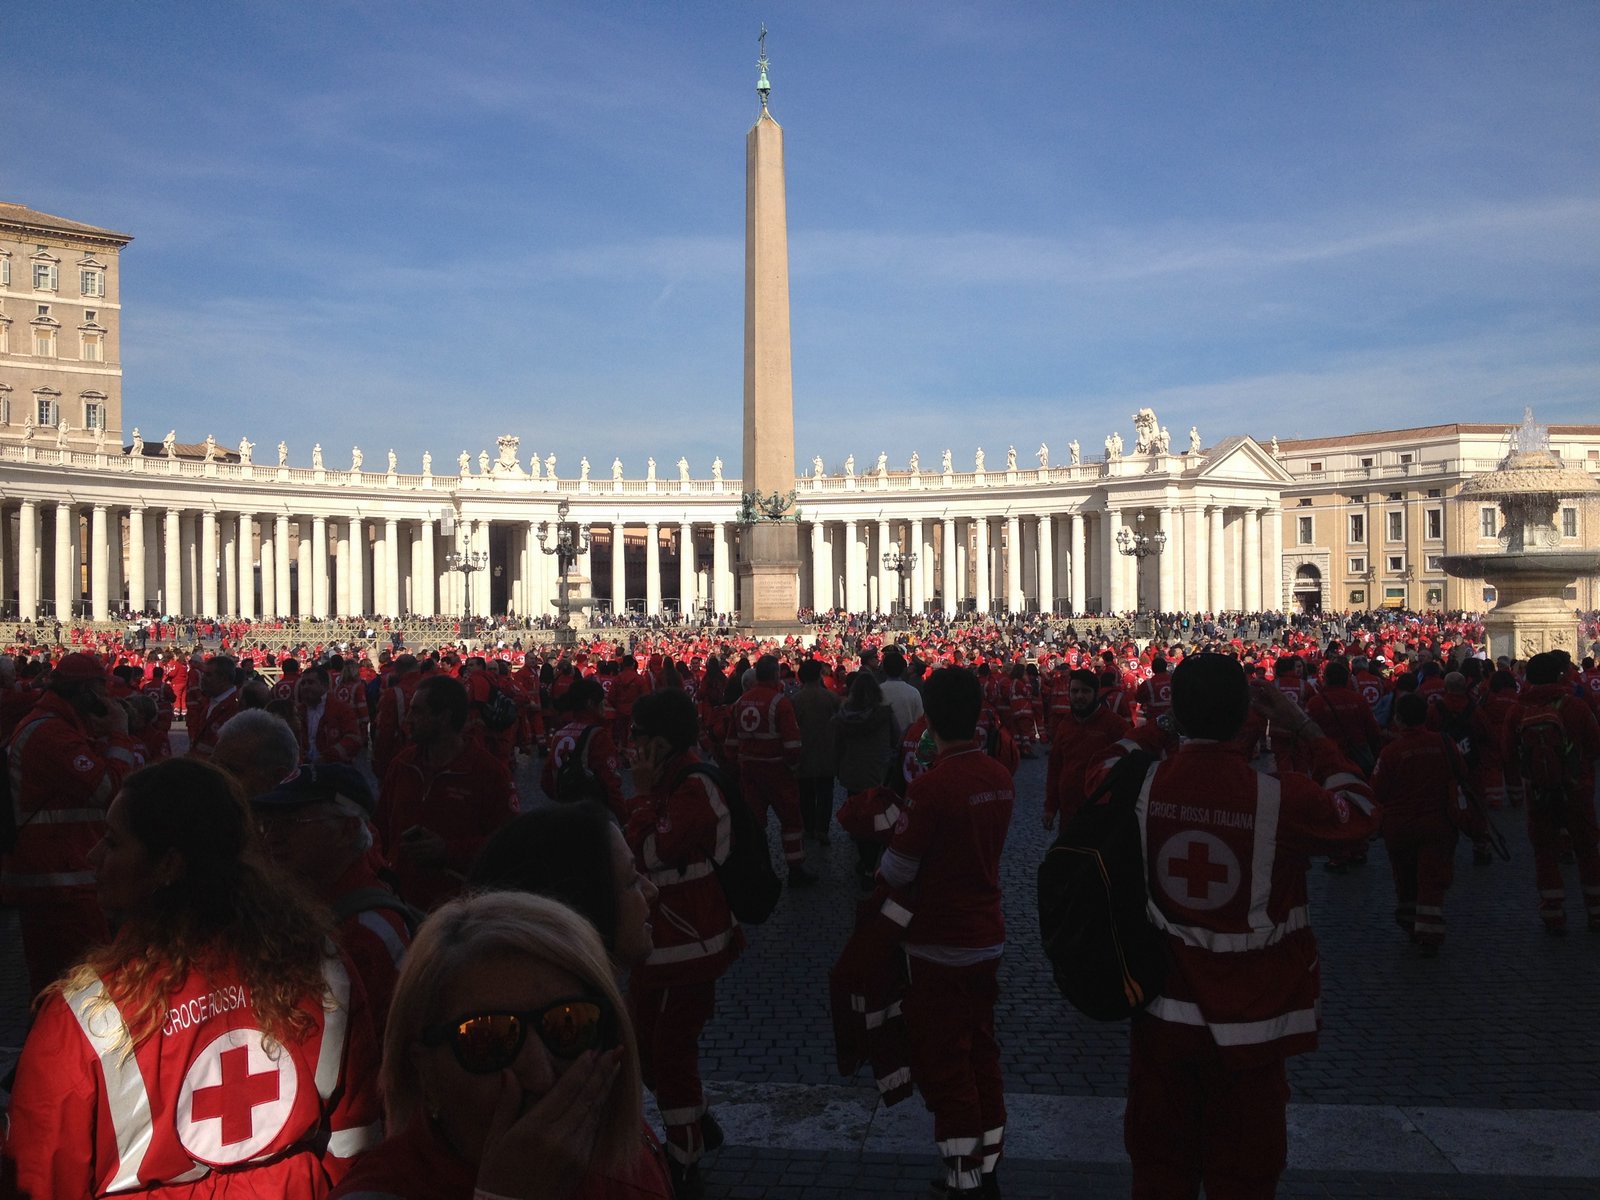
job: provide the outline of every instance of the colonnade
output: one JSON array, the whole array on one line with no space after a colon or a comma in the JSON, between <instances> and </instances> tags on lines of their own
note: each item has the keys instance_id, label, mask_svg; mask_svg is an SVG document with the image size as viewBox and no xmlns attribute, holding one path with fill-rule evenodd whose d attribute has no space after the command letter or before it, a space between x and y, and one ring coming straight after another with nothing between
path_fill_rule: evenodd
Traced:
<instances>
[{"instance_id":1,"label":"colonnade","mask_svg":"<svg viewBox=\"0 0 1600 1200\"><path fill-rule=\"evenodd\" d=\"M0 506L0 595L20 619L81 614L101 620L120 610L241 618L487 614L504 611L536 616L554 611L557 567L539 539L547 513L535 520L459 514L435 508L423 514L361 515L23 499ZM1099 501L1067 496L1062 511L888 515L813 503L797 527L802 605L884 612L895 607L1024 611L1253 610L1282 607L1278 505L1183 498L1170 503L1119 503L1114 496ZM577 561L573 575L591 580L591 593L617 607L631 601L656 616L671 608L735 612L738 522L646 513L583 520L597 545ZM1166 537L1163 551L1140 560L1119 551L1116 532L1134 526ZM917 556L903 577L883 560L889 550ZM594 579L591 559L610 546L608 579ZM455 551L482 569L461 570Z\"/></svg>"}]
</instances>

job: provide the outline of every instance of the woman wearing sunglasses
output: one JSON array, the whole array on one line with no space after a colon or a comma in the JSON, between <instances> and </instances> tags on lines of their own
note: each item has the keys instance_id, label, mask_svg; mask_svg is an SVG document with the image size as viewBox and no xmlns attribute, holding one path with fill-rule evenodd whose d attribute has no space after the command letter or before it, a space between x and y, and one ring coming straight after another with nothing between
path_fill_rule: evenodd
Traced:
<instances>
[{"instance_id":1,"label":"woman wearing sunglasses","mask_svg":"<svg viewBox=\"0 0 1600 1200\"><path fill-rule=\"evenodd\" d=\"M209 764L177 758L128 775L106 816L106 833L89 855L99 901L117 934L46 991L21 1057L11 1104L8 1151L16 1160L18 1194L38 1199L129 1192L164 1196L266 1196L305 1200L322 1197L378 1135L377 1053L362 991L329 949L330 918L260 856L247 807L228 776Z\"/></svg>"},{"instance_id":2,"label":"woman wearing sunglasses","mask_svg":"<svg viewBox=\"0 0 1600 1200\"><path fill-rule=\"evenodd\" d=\"M640 1075L633 1033L602 942L586 919L552 899L515 892L496 892L462 898L442 906L422 926L401 970L386 1029L382 1078L389 1137L358 1162L333 1197L372 1200L670 1200L672 1192L642 1123Z\"/></svg>"}]
</instances>

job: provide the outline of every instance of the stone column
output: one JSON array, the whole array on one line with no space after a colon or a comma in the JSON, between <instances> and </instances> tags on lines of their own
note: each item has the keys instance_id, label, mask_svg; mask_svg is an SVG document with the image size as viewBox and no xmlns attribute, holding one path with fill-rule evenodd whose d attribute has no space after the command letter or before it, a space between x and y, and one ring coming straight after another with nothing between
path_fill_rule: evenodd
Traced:
<instances>
[{"instance_id":1,"label":"stone column","mask_svg":"<svg viewBox=\"0 0 1600 1200\"><path fill-rule=\"evenodd\" d=\"M1073 611L1080 614L1087 610L1086 546L1087 542L1085 516L1081 513L1069 514L1069 604Z\"/></svg>"},{"instance_id":2,"label":"stone column","mask_svg":"<svg viewBox=\"0 0 1600 1200\"><path fill-rule=\"evenodd\" d=\"M217 513L209 508L201 511L199 534L199 562L198 615L213 617L220 615L218 593Z\"/></svg>"},{"instance_id":3,"label":"stone column","mask_svg":"<svg viewBox=\"0 0 1600 1200\"><path fill-rule=\"evenodd\" d=\"M18 550L18 618L25 620L36 620L38 615L38 552L39 516L37 500L25 499L20 504Z\"/></svg>"},{"instance_id":4,"label":"stone column","mask_svg":"<svg viewBox=\"0 0 1600 1200\"><path fill-rule=\"evenodd\" d=\"M1122 613L1131 606L1126 594L1126 567L1116 541L1116 534L1126 523L1123 510L1109 507L1104 515L1102 553L1105 565L1104 576L1106 581L1104 602L1108 613Z\"/></svg>"},{"instance_id":5,"label":"stone column","mask_svg":"<svg viewBox=\"0 0 1600 1200\"><path fill-rule=\"evenodd\" d=\"M1158 509L1160 529L1168 535L1158 562L1158 581L1156 607L1158 611L1171 612L1179 608L1174 588L1176 578L1175 561L1182 553L1181 537L1178 527L1178 514L1175 508Z\"/></svg>"},{"instance_id":6,"label":"stone column","mask_svg":"<svg viewBox=\"0 0 1600 1200\"><path fill-rule=\"evenodd\" d=\"M419 524L417 545L419 552L414 568L416 583L413 594L413 604L416 615L423 617L437 616L436 592L438 577L435 553L436 549L436 529L434 520L422 520ZM374 570L373 604L375 609L378 603L376 570Z\"/></svg>"},{"instance_id":7,"label":"stone column","mask_svg":"<svg viewBox=\"0 0 1600 1200\"><path fill-rule=\"evenodd\" d=\"M719 522L713 526L713 551L712 592L717 613L731 613L733 609L733 577L729 565L730 561L728 537L730 528L726 522Z\"/></svg>"},{"instance_id":8,"label":"stone column","mask_svg":"<svg viewBox=\"0 0 1600 1200\"><path fill-rule=\"evenodd\" d=\"M313 617L317 614L315 599L315 571L313 559L313 538L311 521L302 517L297 522L298 545L296 566L297 570L299 614L302 619Z\"/></svg>"},{"instance_id":9,"label":"stone column","mask_svg":"<svg viewBox=\"0 0 1600 1200\"><path fill-rule=\"evenodd\" d=\"M1275 506L1267 506L1260 511L1262 530L1261 545L1262 549L1261 578L1262 599L1264 608L1270 611L1278 611L1284 608L1281 540L1282 534L1282 522L1281 509ZM1329 581L1323 580L1325 588Z\"/></svg>"},{"instance_id":10,"label":"stone column","mask_svg":"<svg viewBox=\"0 0 1600 1200\"><path fill-rule=\"evenodd\" d=\"M693 523L686 520L679 523L678 538L678 557L679 607L680 619L687 621L694 611L696 599L696 547Z\"/></svg>"},{"instance_id":11,"label":"stone column","mask_svg":"<svg viewBox=\"0 0 1600 1200\"><path fill-rule=\"evenodd\" d=\"M1243 607L1249 612L1261 611L1261 535L1259 510L1247 507L1244 512L1243 547L1243 572L1244 594Z\"/></svg>"},{"instance_id":12,"label":"stone column","mask_svg":"<svg viewBox=\"0 0 1600 1200\"><path fill-rule=\"evenodd\" d=\"M107 508L102 503L92 507L89 553L90 609L92 620L105 621L109 619L109 537Z\"/></svg>"},{"instance_id":13,"label":"stone column","mask_svg":"<svg viewBox=\"0 0 1600 1200\"><path fill-rule=\"evenodd\" d=\"M220 515L219 531L221 546L221 574L219 597L223 613L230 617L238 616L238 536L239 522L237 514L226 512Z\"/></svg>"},{"instance_id":14,"label":"stone column","mask_svg":"<svg viewBox=\"0 0 1600 1200\"><path fill-rule=\"evenodd\" d=\"M277 582L277 567L278 559L272 525L262 516L260 523L260 556L261 616L263 620L274 620L279 616Z\"/></svg>"},{"instance_id":15,"label":"stone column","mask_svg":"<svg viewBox=\"0 0 1600 1200\"><path fill-rule=\"evenodd\" d=\"M611 581L612 613L619 615L626 611L625 525L621 520L611 523L612 556L611 561Z\"/></svg>"},{"instance_id":16,"label":"stone column","mask_svg":"<svg viewBox=\"0 0 1600 1200\"><path fill-rule=\"evenodd\" d=\"M811 584L811 608L820 613L832 607L832 558L824 522L813 520L810 524Z\"/></svg>"},{"instance_id":17,"label":"stone column","mask_svg":"<svg viewBox=\"0 0 1600 1200\"><path fill-rule=\"evenodd\" d=\"M274 532L274 559L277 575L275 583L276 605L276 616L286 620L293 616L293 607L291 591L290 520L287 514L276 516Z\"/></svg>"},{"instance_id":18,"label":"stone column","mask_svg":"<svg viewBox=\"0 0 1600 1200\"><path fill-rule=\"evenodd\" d=\"M315 514L312 519L312 556L311 567L313 583L312 594L313 613L319 619L326 619L330 614L327 517Z\"/></svg>"},{"instance_id":19,"label":"stone column","mask_svg":"<svg viewBox=\"0 0 1600 1200\"><path fill-rule=\"evenodd\" d=\"M72 550L71 527L74 516L72 506L64 500L55 505L54 532L54 597L56 617L64 624L71 620L72 613L74 565Z\"/></svg>"},{"instance_id":20,"label":"stone column","mask_svg":"<svg viewBox=\"0 0 1600 1200\"><path fill-rule=\"evenodd\" d=\"M347 520L347 537L349 548L349 615L361 616L369 612L366 597L366 532L363 520L359 517L352 517Z\"/></svg>"},{"instance_id":21,"label":"stone column","mask_svg":"<svg viewBox=\"0 0 1600 1200\"><path fill-rule=\"evenodd\" d=\"M974 518L975 542L974 546L976 593L977 610L981 613L989 613L992 607L992 597L993 567L991 561L989 519L986 515Z\"/></svg>"},{"instance_id":22,"label":"stone column","mask_svg":"<svg viewBox=\"0 0 1600 1200\"><path fill-rule=\"evenodd\" d=\"M182 558L181 513L177 508L167 508L164 513L163 548L163 587L161 597L161 606L167 614L175 616L182 615Z\"/></svg>"},{"instance_id":23,"label":"stone column","mask_svg":"<svg viewBox=\"0 0 1600 1200\"><path fill-rule=\"evenodd\" d=\"M1185 581L1184 602L1187 609L1199 612L1208 609L1207 569L1205 547L1202 535L1201 509L1191 503L1184 509L1183 518L1184 530L1185 566L1184 577Z\"/></svg>"},{"instance_id":24,"label":"stone column","mask_svg":"<svg viewBox=\"0 0 1600 1200\"><path fill-rule=\"evenodd\" d=\"M1009 513L1005 519L1006 541L1006 606L1009 611L1018 612L1024 609L1022 565L1023 552L1020 517Z\"/></svg>"},{"instance_id":25,"label":"stone column","mask_svg":"<svg viewBox=\"0 0 1600 1200\"><path fill-rule=\"evenodd\" d=\"M970 558L970 527L973 523L971 518L958 518L953 523L956 534L955 556L960 607L965 608L965 603L973 594L968 588L968 581L971 567Z\"/></svg>"},{"instance_id":26,"label":"stone column","mask_svg":"<svg viewBox=\"0 0 1600 1200\"><path fill-rule=\"evenodd\" d=\"M866 603L865 586L861 548L859 544L858 523L854 520L846 520L843 525L844 589L843 607L849 612L863 611Z\"/></svg>"},{"instance_id":27,"label":"stone column","mask_svg":"<svg viewBox=\"0 0 1600 1200\"><path fill-rule=\"evenodd\" d=\"M255 563L256 556L255 541L254 514L240 511L237 522L238 566L237 579L238 613L241 618L251 620L255 619L255 588L256 584Z\"/></svg>"},{"instance_id":28,"label":"stone column","mask_svg":"<svg viewBox=\"0 0 1600 1200\"><path fill-rule=\"evenodd\" d=\"M1223 506L1214 504L1207 508L1207 534L1209 593L1209 611L1215 612L1225 610L1228 605L1228 594L1225 571L1225 514Z\"/></svg>"},{"instance_id":29,"label":"stone column","mask_svg":"<svg viewBox=\"0 0 1600 1200\"><path fill-rule=\"evenodd\" d=\"M1040 612L1047 615L1053 613L1056 596L1055 580L1054 533L1054 515L1046 513L1038 517L1038 599Z\"/></svg>"},{"instance_id":30,"label":"stone column","mask_svg":"<svg viewBox=\"0 0 1600 1200\"><path fill-rule=\"evenodd\" d=\"M940 521L941 573L942 603L945 614L952 614L957 611L959 602L957 576L956 533L957 522L953 518L945 517Z\"/></svg>"},{"instance_id":31,"label":"stone column","mask_svg":"<svg viewBox=\"0 0 1600 1200\"><path fill-rule=\"evenodd\" d=\"M109 514L107 579L110 610L114 613L120 613L123 608L123 598L125 584L123 555L126 543L122 528L122 519L120 511L113 511ZM0 551L4 551L4 537L0 536ZM3 580L0 580L0 595L4 594ZM4 534L4 528L0 525L0 535Z\"/></svg>"},{"instance_id":32,"label":"stone column","mask_svg":"<svg viewBox=\"0 0 1600 1200\"><path fill-rule=\"evenodd\" d=\"M494 567L491 546L491 521L486 519L475 523L473 549L482 555L484 569L474 574L476 593L474 612L480 615L489 616L493 608L491 584Z\"/></svg>"},{"instance_id":33,"label":"stone column","mask_svg":"<svg viewBox=\"0 0 1600 1200\"><path fill-rule=\"evenodd\" d=\"M909 601L912 612L921 614L925 609L928 597L927 581L931 567L931 555L927 542L927 527L924 518L914 518L908 523L907 547L917 555L917 563L911 575Z\"/></svg>"},{"instance_id":34,"label":"stone column","mask_svg":"<svg viewBox=\"0 0 1600 1200\"><path fill-rule=\"evenodd\" d=\"M349 520L335 522L332 532L334 547L333 598L331 602L334 617L351 614L350 563L350 553Z\"/></svg>"},{"instance_id":35,"label":"stone column","mask_svg":"<svg viewBox=\"0 0 1600 1200\"><path fill-rule=\"evenodd\" d=\"M399 519L390 518L385 520L384 527L383 599L380 615L396 618L401 617L399 561Z\"/></svg>"},{"instance_id":36,"label":"stone column","mask_svg":"<svg viewBox=\"0 0 1600 1200\"><path fill-rule=\"evenodd\" d=\"M661 615L662 607L662 593L660 563L659 524L655 522L647 522L645 526L645 566L646 610L647 615L653 617Z\"/></svg>"},{"instance_id":37,"label":"stone column","mask_svg":"<svg viewBox=\"0 0 1600 1200\"><path fill-rule=\"evenodd\" d=\"M132 611L143 611L147 606L146 589L147 583L145 553L145 509L133 506L128 513L128 604Z\"/></svg>"}]
</instances>

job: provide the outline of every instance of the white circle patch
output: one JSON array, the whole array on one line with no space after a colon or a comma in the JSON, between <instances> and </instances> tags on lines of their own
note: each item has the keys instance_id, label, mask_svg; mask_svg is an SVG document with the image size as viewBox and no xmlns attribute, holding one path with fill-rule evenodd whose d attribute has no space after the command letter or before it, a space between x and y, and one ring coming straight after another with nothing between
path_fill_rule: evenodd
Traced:
<instances>
[{"instance_id":1,"label":"white circle patch","mask_svg":"<svg viewBox=\"0 0 1600 1200\"><path fill-rule=\"evenodd\" d=\"M194 1160L215 1166L231 1165L251 1159L273 1144L286 1126L298 1092L298 1071L292 1055L280 1047L270 1055L263 1044L264 1035L253 1028L227 1031L197 1053L183 1080L176 1111L176 1130L181 1143Z\"/></svg>"},{"instance_id":2,"label":"white circle patch","mask_svg":"<svg viewBox=\"0 0 1600 1200\"><path fill-rule=\"evenodd\" d=\"M760 710L753 706L749 706L739 709L739 724L742 731L746 733L753 733L759 728L762 718Z\"/></svg>"},{"instance_id":3,"label":"white circle patch","mask_svg":"<svg viewBox=\"0 0 1600 1200\"><path fill-rule=\"evenodd\" d=\"M1156 868L1160 885L1169 898L1181 906L1197 910L1213 910L1231 901L1239 890L1242 874L1238 859L1228 845L1215 835L1197 830L1186 830L1170 837L1158 852Z\"/></svg>"}]
</instances>

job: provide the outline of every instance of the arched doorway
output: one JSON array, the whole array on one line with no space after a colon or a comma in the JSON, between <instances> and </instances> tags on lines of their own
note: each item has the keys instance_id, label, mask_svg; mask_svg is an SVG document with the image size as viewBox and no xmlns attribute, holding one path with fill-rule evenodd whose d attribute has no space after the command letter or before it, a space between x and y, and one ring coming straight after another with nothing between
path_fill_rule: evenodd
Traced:
<instances>
[{"instance_id":1,"label":"arched doorway","mask_svg":"<svg viewBox=\"0 0 1600 1200\"><path fill-rule=\"evenodd\" d=\"M1297 568L1293 585L1293 595L1300 612L1307 614L1318 614L1322 609L1322 579L1320 570L1313 564L1303 564Z\"/></svg>"}]
</instances>

